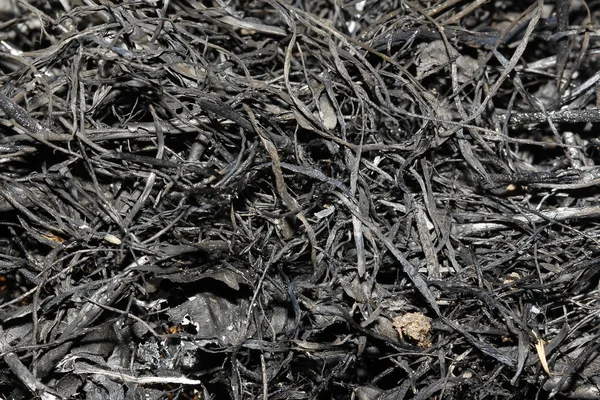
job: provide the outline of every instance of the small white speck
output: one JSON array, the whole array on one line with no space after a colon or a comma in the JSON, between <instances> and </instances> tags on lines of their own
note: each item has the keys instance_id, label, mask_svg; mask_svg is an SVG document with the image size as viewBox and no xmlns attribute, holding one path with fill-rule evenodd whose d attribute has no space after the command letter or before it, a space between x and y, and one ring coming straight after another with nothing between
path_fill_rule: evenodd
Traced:
<instances>
[{"instance_id":1,"label":"small white speck","mask_svg":"<svg viewBox=\"0 0 600 400\"><path fill-rule=\"evenodd\" d=\"M104 240L110 243L115 245L119 245L122 243L120 239L117 237L111 234L108 234L108 233L104 236Z\"/></svg>"}]
</instances>

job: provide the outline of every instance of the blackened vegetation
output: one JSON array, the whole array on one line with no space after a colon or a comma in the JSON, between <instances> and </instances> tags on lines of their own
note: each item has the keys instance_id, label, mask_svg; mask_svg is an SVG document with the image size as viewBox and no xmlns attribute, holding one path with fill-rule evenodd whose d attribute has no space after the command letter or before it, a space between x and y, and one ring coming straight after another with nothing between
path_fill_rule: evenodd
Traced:
<instances>
[{"instance_id":1,"label":"blackened vegetation","mask_svg":"<svg viewBox=\"0 0 600 400\"><path fill-rule=\"evenodd\" d=\"M599 264L600 173L598 89L600 57L599 2L569 1L301 1L32 1L0 1L0 371L0 392L5 398L172 399L417 399L600 398Z\"/></svg>"}]
</instances>

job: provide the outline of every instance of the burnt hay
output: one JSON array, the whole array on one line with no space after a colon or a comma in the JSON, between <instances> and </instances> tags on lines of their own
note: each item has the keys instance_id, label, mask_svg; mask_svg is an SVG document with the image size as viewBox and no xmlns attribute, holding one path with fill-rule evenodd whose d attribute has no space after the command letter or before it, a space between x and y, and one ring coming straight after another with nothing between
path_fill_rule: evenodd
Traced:
<instances>
[{"instance_id":1,"label":"burnt hay","mask_svg":"<svg viewBox=\"0 0 600 400\"><path fill-rule=\"evenodd\" d=\"M334 399L459 399L600 398L599 265L600 167L599 138L600 1L535 1L453 0L255 1L131 0L6 0L0 4L0 394L7 399Z\"/></svg>"}]
</instances>

